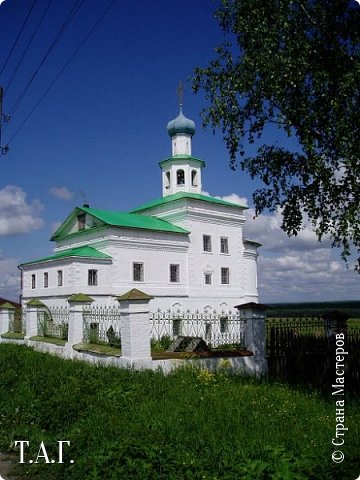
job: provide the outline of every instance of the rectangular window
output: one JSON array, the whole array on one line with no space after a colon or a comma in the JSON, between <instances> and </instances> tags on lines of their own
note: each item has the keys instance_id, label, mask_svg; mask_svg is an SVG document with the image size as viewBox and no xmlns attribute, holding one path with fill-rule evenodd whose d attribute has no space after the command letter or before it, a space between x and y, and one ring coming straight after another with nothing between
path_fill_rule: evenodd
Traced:
<instances>
[{"instance_id":1,"label":"rectangular window","mask_svg":"<svg viewBox=\"0 0 360 480\"><path fill-rule=\"evenodd\" d=\"M207 235L203 235L203 251L206 252L210 252L212 251L211 244L211 236Z\"/></svg>"},{"instance_id":2,"label":"rectangular window","mask_svg":"<svg viewBox=\"0 0 360 480\"><path fill-rule=\"evenodd\" d=\"M135 263L134 261L133 266L133 281L142 282L144 281L144 264L142 263Z\"/></svg>"},{"instance_id":3,"label":"rectangular window","mask_svg":"<svg viewBox=\"0 0 360 480\"><path fill-rule=\"evenodd\" d=\"M179 282L180 280L180 265L176 264L171 264L170 267L170 282Z\"/></svg>"},{"instance_id":4,"label":"rectangular window","mask_svg":"<svg viewBox=\"0 0 360 480\"><path fill-rule=\"evenodd\" d=\"M221 237L220 240L220 252L224 254L228 254L229 253L228 242L228 238L224 237Z\"/></svg>"},{"instance_id":5,"label":"rectangular window","mask_svg":"<svg viewBox=\"0 0 360 480\"><path fill-rule=\"evenodd\" d=\"M207 285L211 285L212 283L212 275L210 274L205 274L205 284Z\"/></svg>"},{"instance_id":6,"label":"rectangular window","mask_svg":"<svg viewBox=\"0 0 360 480\"><path fill-rule=\"evenodd\" d=\"M36 276L37 275L33 274L31 276L31 288L34 289L36 288Z\"/></svg>"},{"instance_id":7,"label":"rectangular window","mask_svg":"<svg viewBox=\"0 0 360 480\"><path fill-rule=\"evenodd\" d=\"M63 284L63 272L62 270L58 270L57 273L57 284L58 286L62 286Z\"/></svg>"},{"instance_id":8,"label":"rectangular window","mask_svg":"<svg viewBox=\"0 0 360 480\"><path fill-rule=\"evenodd\" d=\"M78 226L78 231L83 230L85 229L86 217L85 213L81 213L77 216Z\"/></svg>"},{"instance_id":9,"label":"rectangular window","mask_svg":"<svg viewBox=\"0 0 360 480\"><path fill-rule=\"evenodd\" d=\"M44 272L43 280L44 282L44 288L47 288L48 286L48 272Z\"/></svg>"},{"instance_id":10,"label":"rectangular window","mask_svg":"<svg viewBox=\"0 0 360 480\"><path fill-rule=\"evenodd\" d=\"M88 269L88 285L91 286L96 286L98 283L98 271L94 269L90 269L89 271Z\"/></svg>"},{"instance_id":11,"label":"rectangular window","mask_svg":"<svg viewBox=\"0 0 360 480\"><path fill-rule=\"evenodd\" d=\"M229 268L221 268L221 284L229 284Z\"/></svg>"}]
</instances>

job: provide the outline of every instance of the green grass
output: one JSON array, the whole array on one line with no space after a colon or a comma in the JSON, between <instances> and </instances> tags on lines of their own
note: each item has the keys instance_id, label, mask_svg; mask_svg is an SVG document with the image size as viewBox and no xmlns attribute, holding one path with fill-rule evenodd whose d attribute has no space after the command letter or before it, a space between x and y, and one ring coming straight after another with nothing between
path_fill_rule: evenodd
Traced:
<instances>
[{"instance_id":1,"label":"green grass","mask_svg":"<svg viewBox=\"0 0 360 480\"><path fill-rule=\"evenodd\" d=\"M215 375L200 369L180 369L166 376L160 372L140 371L88 365L84 362L68 361L21 346L0 344L0 450L6 451L12 448L15 440L30 440L30 446L26 459L36 458L40 442L44 441L50 458L56 458L56 441L68 440L72 443L70 449L64 448L64 464L27 464L21 466L26 474L25 478L60 480L133 480L329 480L351 479L358 477L360 415L358 405L354 400L346 405L346 425L349 429L346 433L343 449L346 456L345 461L338 465L332 462L331 455L334 448L331 444L335 429L335 406L329 385L329 398L327 402L314 391L304 391L292 389L285 385L229 374L224 362L224 372ZM69 459L75 459L75 464L67 463Z\"/></svg>"},{"instance_id":2,"label":"green grass","mask_svg":"<svg viewBox=\"0 0 360 480\"><path fill-rule=\"evenodd\" d=\"M32 336L34 337L30 337L30 340L43 342L45 343L49 343L61 346L65 346L66 342L66 340L61 339L57 337L43 336Z\"/></svg>"},{"instance_id":3,"label":"green grass","mask_svg":"<svg viewBox=\"0 0 360 480\"><path fill-rule=\"evenodd\" d=\"M12 339L23 340L25 336L25 334L24 333L12 332L8 332L1 335L1 338L8 339Z\"/></svg>"}]
</instances>

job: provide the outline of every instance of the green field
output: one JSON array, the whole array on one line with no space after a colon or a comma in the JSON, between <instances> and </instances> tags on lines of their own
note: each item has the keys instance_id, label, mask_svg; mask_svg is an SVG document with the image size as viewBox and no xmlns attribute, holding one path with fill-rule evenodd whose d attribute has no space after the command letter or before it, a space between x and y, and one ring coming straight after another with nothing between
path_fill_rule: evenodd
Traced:
<instances>
[{"instance_id":1,"label":"green field","mask_svg":"<svg viewBox=\"0 0 360 480\"><path fill-rule=\"evenodd\" d=\"M289 303L269 304L269 308L266 314L270 317L282 317L286 316L299 317L318 317L328 312L336 310L346 314L351 318L356 319L360 319L360 301L337 301L339 302L293 303Z\"/></svg>"},{"instance_id":2,"label":"green field","mask_svg":"<svg viewBox=\"0 0 360 480\"><path fill-rule=\"evenodd\" d=\"M345 460L337 465L330 459L334 448L331 443L335 430L335 403L329 387L329 399L321 397L316 391L292 389L288 386L231 374L225 361L222 373L214 374L195 368L185 368L166 376L160 372L136 371L88 365L80 362L67 361L20 346L0 344L0 451L17 451L14 447L14 440L29 440L30 446L26 453L26 463L20 466L26 478L46 480L133 480L181 480L254 480L258 479L287 480L302 480L354 479L358 476L360 411L358 401L347 400L346 413ZM64 464L47 464L42 457L37 464L29 464L28 459L37 459L40 442L44 441L49 459L57 458L56 444L60 440L70 440L70 448L64 448Z\"/></svg>"}]
</instances>

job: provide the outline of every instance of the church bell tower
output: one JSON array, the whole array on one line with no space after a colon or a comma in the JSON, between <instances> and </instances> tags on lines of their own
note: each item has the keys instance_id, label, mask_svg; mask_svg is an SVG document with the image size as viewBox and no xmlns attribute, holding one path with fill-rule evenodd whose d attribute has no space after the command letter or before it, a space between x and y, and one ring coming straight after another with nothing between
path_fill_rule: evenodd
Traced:
<instances>
[{"instance_id":1,"label":"church bell tower","mask_svg":"<svg viewBox=\"0 0 360 480\"><path fill-rule=\"evenodd\" d=\"M195 123L184 115L182 103L180 101L179 110L179 115L168 123L167 130L172 142L172 156L159 163L162 170L162 183L163 197L181 192L200 194L202 190L201 175L201 171L205 164L202 160L192 156L192 146L191 144L192 138L195 133Z\"/></svg>"}]
</instances>

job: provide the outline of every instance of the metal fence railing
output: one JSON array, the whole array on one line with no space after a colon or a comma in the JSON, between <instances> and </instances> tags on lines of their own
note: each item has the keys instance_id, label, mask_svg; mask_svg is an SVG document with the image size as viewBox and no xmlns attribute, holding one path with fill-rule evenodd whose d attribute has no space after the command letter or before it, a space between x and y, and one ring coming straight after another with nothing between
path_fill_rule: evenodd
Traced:
<instances>
[{"instance_id":1,"label":"metal fence railing","mask_svg":"<svg viewBox=\"0 0 360 480\"><path fill-rule=\"evenodd\" d=\"M85 343L102 344L109 345L115 347L121 348L120 316L120 311L119 307L105 306L94 306L96 307L84 308L83 313L83 339Z\"/></svg>"},{"instance_id":2,"label":"metal fence railing","mask_svg":"<svg viewBox=\"0 0 360 480\"><path fill-rule=\"evenodd\" d=\"M197 312L193 313L189 312L173 312L169 311L163 312L159 310L150 314L150 322L151 338L157 341L160 341L165 338L174 339L180 335L192 337L201 337L211 348L232 347L240 347L244 346L245 321L240 318L239 313L228 312L214 313Z\"/></svg>"},{"instance_id":3,"label":"metal fence railing","mask_svg":"<svg viewBox=\"0 0 360 480\"><path fill-rule=\"evenodd\" d=\"M58 338L62 340L68 340L68 329L69 313L68 308L64 307L51 307L44 310L38 310L38 335L43 337Z\"/></svg>"}]
</instances>

